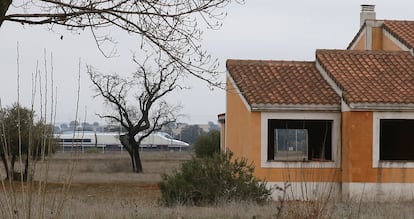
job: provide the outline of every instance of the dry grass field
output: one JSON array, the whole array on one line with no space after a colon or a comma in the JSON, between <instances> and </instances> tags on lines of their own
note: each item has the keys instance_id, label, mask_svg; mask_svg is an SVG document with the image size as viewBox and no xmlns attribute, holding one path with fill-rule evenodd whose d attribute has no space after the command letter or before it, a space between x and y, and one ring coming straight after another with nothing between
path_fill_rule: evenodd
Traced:
<instances>
[{"instance_id":1,"label":"dry grass field","mask_svg":"<svg viewBox=\"0 0 414 219\"><path fill-rule=\"evenodd\" d=\"M62 218L186 218L251 218L255 216L259 218L270 218L273 213L268 210L268 206L261 206L245 203L227 203L222 206L206 207L195 207L179 206L171 208L160 206L158 202L160 194L157 184L161 179L161 173L169 173L178 167L183 161L191 159L194 153L186 151L181 152L157 151L142 151L141 155L144 172L140 174L131 173L129 155L125 152L91 153L57 153L45 163L38 162L36 166L36 174L34 180L36 189L38 182L47 179L46 190L45 194L34 194L32 203L36 206L33 214L42 218L53 218L58 214ZM7 192L18 196L16 203L27 196L21 194L21 183L13 183L15 188L12 193L7 182L5 183ZM64 194L62 187L68 185L67 180L68 176L72 176L69 191ZM3 192L0 196L0 203L6 202ZM16 218L24 217L22 212L16 212ZM61 200L65 200L62 208L58 207ZM46 209L42 211L35 210L39 208Z\"/></svg>"},{"instance_id":2,"label":"dry grass field","mask_svg":"<svg viewBox=\"0 0 414 219\"><path fill-rule=\"evenodd\" d=\"M119 152L99 153L57 153L46 163L37 163L33 194L31 202L33 218L57 218L82 218L213 218L278 218L317 218L413 218L414 212L414 202L360 203L356 200L350 201L339 200L332 198L325 207L321 208L320 202L284 202L281 215L276 214L281 203L274 201L261 206L250 203L223 203L217 206L198 207L180 206L169 208L158 205L160 194L157 183L161 178L160 174L170 172L179 167L180 163L191 158L193 153L187 151L181 152L168 152L144 151L141 155L143 162L144 173L138 174L130 173L130 163L128 154ZM27 185L22 186L18 183L13 183L14 189L10 189L10 185L6 182L0 189L0 210L4 209L5 204L10 203L21 206L27 196L23 193L27 189ZM23 218L25 209L20 209L13 212L13 218ZM38 184L46 178L45 192L37 192ZM66 194L62 187L68 185L66 178L71 175L70 190ZM10 200L12 196L17 198ZM64 199L63 205L60 205Z\"/></svg>"},{"instance_id":3,"label":"dry grass field","mask_svg":"<svg viewBox=\"0 0 414 219\"><path fill-rule=\"evenodd\" d=\"M154 216L153 207L158 206L157 201L160 195L157 185L161 178L161 173L168 173L179 167L180 163L191 158L192 152L144 151L141 155L144 172L140 174L132 173L131 171L129 155L125 152L91 153L56 153L50 161L47 178L50 183L50 193L59 192L61 185L65 183L65 178L70 172L70 166L74 165L71 185L62 215L65 218L148 218ZM37 173L42 173L46 164L41 164L37 166ZM34 180L39 180L45 175L38 174ZM150 209L146 213L145 209Z\"/></svg>"}]
</instances>

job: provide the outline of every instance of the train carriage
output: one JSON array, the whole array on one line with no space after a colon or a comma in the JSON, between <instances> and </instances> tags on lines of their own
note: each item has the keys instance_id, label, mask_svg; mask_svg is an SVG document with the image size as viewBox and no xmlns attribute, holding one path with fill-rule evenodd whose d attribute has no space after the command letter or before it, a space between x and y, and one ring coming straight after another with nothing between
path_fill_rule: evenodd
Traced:
<instances>
[{"instance_id":1,"label":"train carriage","mask_svg":"<svg viewBox=\"0 0 414 219\"><path fill-rule=\"evenodd\" d=\"M67 149L71 149L95 147L100 148L104 150L121 150L124 148L120 142L119 137L120 134L116 132L101 132L103 133L84 131L86 132L77 131L75 132L67 132L60 134L56 134L55 136L59 143L63 148L63 150ZM188 148L189 144L185 142L172 138L169 134L162 132L156 132L151 134L141 142L140 147L142 149L161 149L180 150Z\"/></svg>"}]
</instances>

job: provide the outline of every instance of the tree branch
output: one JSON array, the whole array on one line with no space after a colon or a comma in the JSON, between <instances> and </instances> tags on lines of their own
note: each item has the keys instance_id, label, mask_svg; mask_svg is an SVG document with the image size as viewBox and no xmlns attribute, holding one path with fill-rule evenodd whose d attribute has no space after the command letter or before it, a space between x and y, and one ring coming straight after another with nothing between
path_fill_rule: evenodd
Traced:
<instances>
[{"instance_id":1,"label":"tree branch","mask_svg":"<svg viewBox=\"0 0 414 219\"><path fill-rule=\"evenodd\" d=\"M12 0L2 0L0 3L0 27L2 26L3 22L5 19L6 12L8 11L10 4L11 6Z\"/></svg>"},{"instance_id":2,"label":"tree branch","mask_svg":"<svg viewBox=\"0 0 414 219\"><path fill-rule=\"evenodd\" d=\"M226 15L224 9L232 0L180 0L175 1L165 0L88 0L34 0L26 2L20 6L16 6L16 13L5 15L12 0L3 0L0 6L0 26L3 20L24 24L37 25L47 24L64 26L71 30L82 30L90 26L98 48L105 56L110 57L114 55L112 51L108 53L102 49L104 42L113 42L108 34L103 34L103 37L99 36L98 30L110 27L116 27L128 33L139 36L142 40L141 47L148 47L165 58L169 59L176 67L181 69L183 74L189 74L206 82L211 86L220 86L217 69L218 63L217 59L213 59L202 48L200 44L202 31L200 23L211 29L217 29L221 27L222 21ZM233 0L240 3L243 0Z\"/></svg>"}]
</instances>

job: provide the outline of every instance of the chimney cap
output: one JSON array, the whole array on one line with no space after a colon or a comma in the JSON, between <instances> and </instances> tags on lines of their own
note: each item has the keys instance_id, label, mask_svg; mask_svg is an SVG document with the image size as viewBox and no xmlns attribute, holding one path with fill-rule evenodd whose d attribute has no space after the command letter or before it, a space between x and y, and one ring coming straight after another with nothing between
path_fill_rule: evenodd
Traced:
<instances>
[{"instance_id":1,"label":"chimney cap","mask_svg":"<svg viewBox=\"0 0 414 219\"><path fill-rule=\"evenodd\" d=\"M375 5L363 4L362 6L361 4L360 21L360 26L363 26L366 20L375 20L376 18Z\"/></svg>"},{"instance_id":2,"label":"chimney cap","mask_svg":"<svg viewBox=\"0 0 414 219\"><path fill-rule=\"evenodd\" d=\"M361 7L361 11L365 12L372 11L372 12L375 11L375 5L366 4L362 4Z\"/></svg>"}]
</instances>

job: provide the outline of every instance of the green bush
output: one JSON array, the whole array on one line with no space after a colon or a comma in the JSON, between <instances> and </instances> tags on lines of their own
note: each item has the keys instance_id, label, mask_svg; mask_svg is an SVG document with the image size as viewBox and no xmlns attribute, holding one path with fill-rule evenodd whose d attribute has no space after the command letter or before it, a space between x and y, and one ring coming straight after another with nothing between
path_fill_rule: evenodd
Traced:
<instances>
[{"instance_id":1,"label":"green bush","mask_svg":"<svg viewBox=\"0 0 414 219\"><path fill-rule=\"evenodd\" d=\"M86 147L84 150L85 153L100 153L102 150L96 147Z\"/></svg>"},{"instance_id":2,"label":"green bush","mask_svg":"<svg viewBox=\"0 0 414 219\"><path fill-rule=\"evenodd\" d=\"M178 204L191 205L198 205L217 204L221 202L236 201L249 201L259 203L266 201L270 196L271 190L266 187L266 183L259 180L253 176L254 168L252 164L248 164L246 159L232 159L232 153L223 154L218 152L211 157L198 158L196 157L183 163L180 171L176 171L170 175L164 174L159 185L162 194L161 199L162 204L169 206Z\"/></svg>"},{"instance_id":3,"label":"green bush","mask_svg":"<svg viewBox=\"0 0 414 219\"><path fill-rule=\"evenodd\" d=\"M216 153L220 152L220 132L215 130L216 131L212 131L205 135L198 137L194 144L195 151L195 155L200 158L203 157L211 157Z\"/></svg>"}]
</instances>

